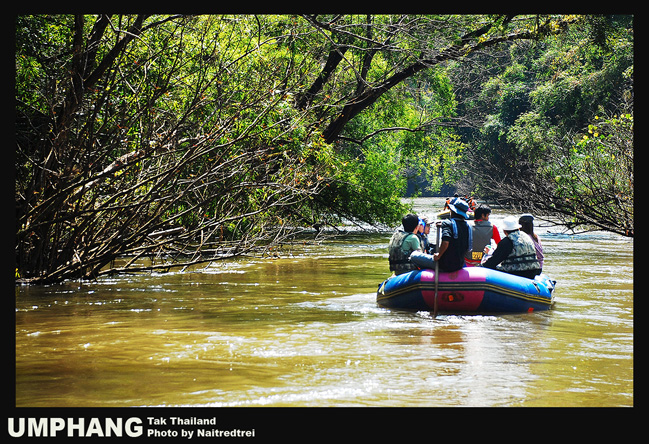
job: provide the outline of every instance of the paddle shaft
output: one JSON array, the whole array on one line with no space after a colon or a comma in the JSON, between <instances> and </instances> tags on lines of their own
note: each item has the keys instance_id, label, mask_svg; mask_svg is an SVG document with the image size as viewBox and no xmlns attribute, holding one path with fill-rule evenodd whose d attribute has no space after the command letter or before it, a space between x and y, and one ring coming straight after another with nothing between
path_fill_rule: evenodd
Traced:
<instances>
[{"instance_id":1,"label":"paddle shaft","mask_svg":"<svg viewBox=\"0 0 649 444\"><path fill-rule=\"evenodd\" d=\"M434 305L433 318L436 318L438 309L438 301L437 303L438 295L438 283L439 263L438 259L435 263L434 289ZM435 252L439 254L440 244L440 240L441 226L436 225L436 248Z\"/></svg>"}]
</instances>

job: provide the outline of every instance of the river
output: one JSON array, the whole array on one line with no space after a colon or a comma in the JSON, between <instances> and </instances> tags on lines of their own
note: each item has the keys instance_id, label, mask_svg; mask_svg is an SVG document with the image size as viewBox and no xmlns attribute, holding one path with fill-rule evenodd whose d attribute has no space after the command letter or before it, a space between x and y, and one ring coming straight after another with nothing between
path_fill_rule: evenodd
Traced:
<instances>
[{"instance_id":1,"label":"river","mask_svg":"<svg viewBox=\"0 0 649 444\"><path fill-rule=\"evenodd\" d=\"M357 233L321 243L307 243L282 250L278 259L241 259L215 263L199 271L125 276L42 287L16 286L15 296L16 407L128 407L132 406L271 407L620 407L634 406L633 240L602 232L567 235L555 227L536 227L545 249L545 273L557 280L554 308L550 311L511 315L438 315L393 311L376 306L376 287L387 275L387 234ZM434 218L440 199L416 199L416 210ZM495 210L491 220L497 224L505 215Z\"/></svg>"}]
</instances>

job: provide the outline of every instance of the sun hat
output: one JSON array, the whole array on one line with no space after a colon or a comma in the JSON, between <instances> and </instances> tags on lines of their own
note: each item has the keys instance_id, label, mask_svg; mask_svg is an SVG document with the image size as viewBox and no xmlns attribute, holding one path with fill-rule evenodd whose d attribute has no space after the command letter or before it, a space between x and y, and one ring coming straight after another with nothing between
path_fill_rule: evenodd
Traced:
<instances>
[{"instance_id":1,"label":"sun hat","mask_svg":"<svg viewBox=\"0 0 649 444\"><path fill-rule=\"evenodd\" d=\"M460 215L466 219L470 217L466 214L469 208L468 204L463 200L458 198L454 198L449 204L449 208L454 212L459 215Z\"/></svg>"},{"instance_id":2,"label":"sun hat","mask_svg":"<svg viewBox=\"0 0 649 444\"><path fill-rule=\"evenodd\" d=\"M521 226L518 222L515 216L508 216L503 219L503 223L502 228L505 231L514 231L521 228Z\"/></svg>"}]
</instances>

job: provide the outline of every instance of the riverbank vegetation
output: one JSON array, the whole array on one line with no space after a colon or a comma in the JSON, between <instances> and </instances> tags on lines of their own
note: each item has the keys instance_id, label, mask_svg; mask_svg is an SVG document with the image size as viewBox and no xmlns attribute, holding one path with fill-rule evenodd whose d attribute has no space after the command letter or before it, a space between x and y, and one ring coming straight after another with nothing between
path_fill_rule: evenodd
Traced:
<instances>
[{"instance_id":1,"label":"riverbank vegetation","mask_svg":"<svg viewBox=\"0 0 649 444\"><path fill-rule=\"evenodd\" d=\"M301 231L317 232L344 224L397 225L406 208L402 201L409 179L417 179L434 192L444 185L504 204L557 217L569 227L587 225L632 236L633 230L633 17L576 16L262 15L97 15L36 15L16 17L16 148L15 152L16 278L23 282L52 282L141 269L164 268L189 265L245 254L263 254Z\"/></svg>"}]
</instances>

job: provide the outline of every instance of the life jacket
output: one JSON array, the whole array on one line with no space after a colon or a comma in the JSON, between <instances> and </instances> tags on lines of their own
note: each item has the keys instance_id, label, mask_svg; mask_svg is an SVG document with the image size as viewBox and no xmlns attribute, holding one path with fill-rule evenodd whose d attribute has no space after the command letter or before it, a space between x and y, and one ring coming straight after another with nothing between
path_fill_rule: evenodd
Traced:
<instances>
[{"instance_id":1,"label":"life jacket","mask_svg":"<svg viewBox=\"0 0 649 444\"><path fill-rule=\"evenodd\" d=\"M539 262L540 267L542 270L544 259L544 255L540 240L538 242L533 240L534 244L537 258Z\"/></svg>"},{"instance_id":2,"label":"life jacket","mask_svg":"<svg viewBox=\"0 0 649 444\"><path fill-rule=\"evenodd\" d=\"M475 221L472 231L473 241L472 249L468 251L465 256L465 260L472 265L476 265L480 263L483 256L484 248L491 243L491 240L493 236L493 224L489 221L478 220L480 221Z\"/></svg>"},{"instance_id":3,"label":"life jacket","mask_svg":"<svg viewBox=\"0 0 649 444\"><path fill-rule=\"evenodd\" d=\"M405 240L409 236L415 236L415 237L419 243L419 237L413 233L409 233L401 230L394 233L390 241L388 249L389 249L389 261L390 271L393 271L397 274L401 274L409 271L419 269L409 261L409 256L412 251L406 252L403 251L402 246Z\"/></svg>"},{"instance_id":4,"label":"life jacket","mask_svg":"<svg viewBox=\"0 0 649 444\"><path fill-rule=\"evenodd\" d=\"M498 266L504 271L509 272L516 271L535 270L541 268L538 260L536 256L536 251L533 241L529 235L519 230L508 233L508 237L512 240L513 246L512 251L506 259Z\"/></svg>"}]
</instances>

